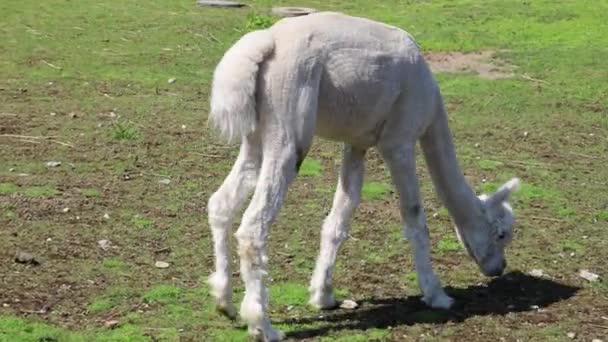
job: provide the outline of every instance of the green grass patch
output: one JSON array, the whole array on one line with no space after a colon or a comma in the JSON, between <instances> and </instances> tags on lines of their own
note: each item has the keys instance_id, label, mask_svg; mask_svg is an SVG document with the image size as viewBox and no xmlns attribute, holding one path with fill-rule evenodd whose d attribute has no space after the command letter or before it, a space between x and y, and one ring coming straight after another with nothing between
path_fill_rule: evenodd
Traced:
<instances>
[{"instance_id":1,"label":"green grass patch","mask_svg":"<svg viewBox=\"0 0 608 342\"><path fill-rule=\"evenodd\" d=\"M386 183L374 182L367 182L363 184L361 194L363 199L368 200L376 200L383 199L389 193L391 189L391 185Z\"/></svg>"},{"instance_id":2,"label":"green grass patch","mask_svg":"<svg viewBox=\"0 0 608 342\"><path fill-rule=\"evenodd\" d=\"M92 198L98 198L102 195L100 191L96 189L91 188L89 189L82 189L81 192L85 197Z\"/></svg>"},{"instance_id":3,"label":"green grass patch","mask_svg":"<svg viewBox=\"0 0 608 342\"><path fill-rule=\"evenodd\" d=\"M439 251L444 252L449 252L458 251L462 248L460 242L457 240L451 237L447 237L440 240L437 247Z\"/></svg>"},{"instance_id":4,"label":"green grass patch","mask_svg":"<svg viewBox=\"0 0 608 342\"><path fill-rule=\"evenodd\" d=\"M0 183L0 195L8 195L13 194L18 192L19 188L17 185L10 183Z\"/></svg>"},{"instance_id":5,"label":"green grass patch","mask_svg":"<svg viewBox=\"0 0 608 342\"><path fill-rule=\"evenodd\" d=\"M245 30L250 31L259 30L268 28L273 25L276 21L277 17L273 17L254 13L250 13L246 19Z\"/></svg>"},{"instance_id":6,"label":"green grass patch","mask_svg":"<svg viewBox=\"0 0 608 342\"><path fill-rule=\"evenodd\" d=\"M504 165L503 163L498 161L488 160L483 159L478 161L478 166L483 170L489 171L490 170L495 170Z\"/></svg>"},{"instance_id":7,"label":"green grass patch","mask_svg":"<svg viewBox=\"0 0 608 342\"><path fill-rule=\"evenodd\" d=\"M142 230L146 230L150 229L154 227L154 222L153 220L139 215L135 215L131 220L131 224L137 229Z\"/></svg>"},{"instance_id":8,"label":"green grass patch","mask_svg":"<svg viewBox=\"0 0 608 342\"><path fill-rule=\"evenodd\" d=\"M152 288L143 296L145 300L151 303L160 303L162 304L175 303L179 300L183 293L182 289L172 285L164 284L166 285L159 285Z\"/></svg>"},{"instance_id":9,"label":"green grass patch","mask_svg":"<svg viewBox=\"0 0 608 342\"><path fill-rule=\"evenodd\" d=\"M298 174L299 176L310 177L315 177L320 175L322 170L322 167L320 161L313 159L306 158L302 163L299 170Z\"/></svg>"},{"instance_id":10,"label":"green grass patch","mask_svg":"<svg viewBox=\"0 0 608 342\"><path fill-rule=\"evenodd\" d=\"M57 189L55 187L51 186L34 186L32 187L28 187L22 190L23 194L27 197L34 198L49 198L54 196L58 194L59 193Z\"/></svg>"},{"instance_id":11,"label":"green grass patch","mask_svg":"<svg viewBox=\"0 0 608 342\"><path fill-rule=\"evenodd\" d=\"M118 140L128 140L130 141L138 139L140 137L140 133L136 126L131 123L126 123L116 122L111 127L111 135L113 139Z\"/></svg>"},{"instance_id":12,"label":"green grass patch","mask_svg":"<svg viewBox=\"0 0 608 342\"><path fill-rule=\"evenodd\" d=\"M274 305L284 305L282 306L291 305L298 306L305 305L308 300L308 292L307 287L302 284L286 282L281 283L275 283L270 286L271 300Z\"/></svg>"},{"instance_id":13,"label":"green grass patch","mask_svg":"<svg viewBox=\"0 0 608 342\"><path fill-rule=\"evenodd\" d=\"M104 268L108 269L117 270L126 268L126 265L121 259L114 257L110 258L108 258L104 259L103 264Z\"/></svg>"},{"instance_id":14,"label":"green grass patch","mask_svg":"<svg viewBox=\"0 0 608 342\"><path fill-rule=\"evenodd\" d=\"M596 216L597 220L602 221L608 222L608 210L601 210L597 212L595 216Z\"/></svg>"},{"instance_id":15,"label":"green grass patch","mask_svg":"<svg viewBox=\"0 0 608 342\"><path fill-rule=\"evenodd\" d=\"M87 311L92 314L97 314L99 313L108 311L113 308L114 304L112 300L108 298L99 298L90 303L87 308Z\"/></svg>"},{"instance_id":16,"label":"green grass patch","mask_svg":"<svg viewBox=\"0 0 608 342\"><path fill-rule=\"evenodd\" d=\"M582 244L574 240L568 239L570 240L566 240L561 243L562 250L568 252L574 252L578 254L582 254L585 250L585 246Z\"/></svg>"}]
</instances>

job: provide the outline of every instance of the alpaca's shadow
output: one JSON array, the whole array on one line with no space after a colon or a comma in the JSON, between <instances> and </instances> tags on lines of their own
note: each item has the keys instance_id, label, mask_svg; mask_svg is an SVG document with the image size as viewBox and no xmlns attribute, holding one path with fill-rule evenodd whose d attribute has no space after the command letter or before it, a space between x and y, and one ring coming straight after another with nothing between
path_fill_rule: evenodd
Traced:
<instances>
[{"instance_id":1,"label":"alpaca's shadow","mask_svg":"<svg viewBox=\"0 0 608 342\"><path fill-rule=\"evenodd\" d=\"M461 322L473 316L496 315L504 315L508 313L537 310L575 295L579 288L562 284L549 280L537 278L518 272L514 272L495 279L486 285L480 286L473 286L463 289L446 287L446 292L457 301L451 310L433 310L424 305L418 297L371 299L361 301L358 309L351 311L338 310L325 312L312 316L292 319L280 322L290 324L323 324L319 327L291 332L288 336L295 339L315 337L323 335L330 331L345 330L364 330L372 328L384 328L421 323L431 323L440 324L448 322Z\"/></svg>"}]
</instances>

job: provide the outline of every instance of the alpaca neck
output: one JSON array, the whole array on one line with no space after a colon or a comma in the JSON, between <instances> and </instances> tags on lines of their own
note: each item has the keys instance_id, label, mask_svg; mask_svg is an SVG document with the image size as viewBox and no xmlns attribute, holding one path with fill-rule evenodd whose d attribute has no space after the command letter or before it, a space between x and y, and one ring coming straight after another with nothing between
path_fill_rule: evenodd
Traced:
<instances>
[{"instance_id":1,"label":"alpaca neck","mask_svg":"<svg viewBox=\"0 0 608 342\"><path fill-rule=\"evenodd\" d=\"M447 115L440 100L439 106L439 110L436 114L434 121L421 138L421 145L429 171L438 194L441 200L446 207L454 220L457 227L465 229L473 227L472 223L480 216L480 202L474 192L468 184L459 166L454 149L451 133L448 124Z\"/></svg>"}]
</instances>

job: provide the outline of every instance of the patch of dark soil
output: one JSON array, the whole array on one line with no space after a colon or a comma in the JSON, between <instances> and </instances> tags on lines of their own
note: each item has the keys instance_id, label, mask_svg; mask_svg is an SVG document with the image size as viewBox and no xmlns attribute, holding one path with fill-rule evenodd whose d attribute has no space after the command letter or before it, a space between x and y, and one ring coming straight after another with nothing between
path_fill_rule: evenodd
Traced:
<instances>
[{"instance_id":1,"label":"patch of dark soil","mask_svg":"<svg viewBox=\"0 0 608 342\"><path fill-rule=\"evenodd\" d=\"M324 335L331 330L364 330L374 328L383 328L394 327L424 323L443 324L450 322L462 322L472 317L490 315L506 315L510 313L525 312L532 312L549 306L555 303L571 298L578 292L579 288L544 279L536 278L519 272L515 272L493 280L488 285L477 285L462 289L449 287L445 290L456 300L455 306L450 310L433 310L421 302L420 297L394 298L372 298L360 302L360 309L353 311L338 310L324 314L322 319L318 316L299 318L288 320L280 323L293 324L308 324L325 321L328 325L317 328L292 333L290 337L297 338L310 338ZM543 316L538 318L544 321L556 321L560 318L543 312L537 312Z\"/></svg>"},{"instance_id":2,"label":"patch of dark soil","mask_svg":"<svg viewBox=\"0 0 608 342\"><path fill-rule=\"evenodd\" d=\"M428 52L424 54L426 61L429 63L432 70L437 73L453 73L474 72L481 78L490 79L492 80L497 79L513 77L514 75L512 71L514 67L506 62L501 60L496 57L496 52L489 50L471 53L451 52Z\"/></svg>"}]
</instances>

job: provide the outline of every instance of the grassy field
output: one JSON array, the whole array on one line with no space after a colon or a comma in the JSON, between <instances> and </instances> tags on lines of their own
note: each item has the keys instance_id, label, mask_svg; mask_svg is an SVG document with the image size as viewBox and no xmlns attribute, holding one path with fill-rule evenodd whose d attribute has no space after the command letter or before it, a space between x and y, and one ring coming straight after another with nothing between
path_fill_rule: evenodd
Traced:
<instances>
[{"instance_id":1,"label":"grassy field","mask_svg":"<svg viewBox=\"0 0 608 342\"><path fill-rule=\"evenodd\" d=\"M485 279L458 244L447 213L438 202L422 162L419 169L431 231L435 267L457 303L451 311L434 311L421 304L408 243L401 240L399 212L388 171L374 150L369 154L363 200L354 220L350 239L341 251L334 281L340 297L359 301L359 309L318 312L307 306L307 286L317 252L320 224L330 207L341 155L341 145L317 139L271 233L271 317L275 325L296 340L348 341L389 340L543 341L573 339L583 341L608 337L608 73L608 0L558 1L362 1L248 1L250 8L226 10L196 7L193 0L104 1L8 0L0 3L0 341L246 341L246 329L215 314L205 281L214 261L204 205L231 167L238 149L221 143L206 125L210 81L213 69L224 51L247 31L272 24L269 8L277 4L315 7L368 17L407 29L426 52L496 51L499 58L515 67L513 77L487 81L470 72L437 74L448 108L458 156L467 177L478 192L489 191L515 175L525 183L512 201L518 218L514 242L508 250L509 274L497 279ZM31 253L40 265L14 262L18 251ZM590 283L577 275L584 268L600 275L600 281ZM237 300L242 297L242 284L236 273ZM528 275L533 268L543 270L542 278ZM106 251L97 244L104 239L112 242ZM156 261L168 262L169 268L155 268Z\"/></svg>"}]
</instances>

